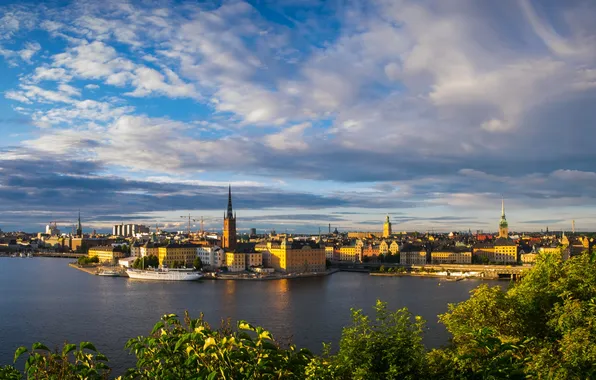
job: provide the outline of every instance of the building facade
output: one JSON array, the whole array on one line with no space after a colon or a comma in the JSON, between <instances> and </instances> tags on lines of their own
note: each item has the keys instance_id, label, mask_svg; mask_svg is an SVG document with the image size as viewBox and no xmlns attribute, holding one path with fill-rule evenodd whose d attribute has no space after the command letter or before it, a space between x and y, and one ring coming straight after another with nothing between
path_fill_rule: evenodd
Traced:
<instances>
[{"instance_id":1,"label":"building facade","mask_svg":"<svg viewBox=\"0 0 596 380\"><path fill-rule=\"evenodd\" d=\"M98 246L96 247L90 248L88 252L88 256L91 257L97 256L101 263L109 263L113 264L117 262L118 259L126 257L125 255L118 247L108 246Z\"/></svg>"},{"instance_id":2,"label":"building facade","mask_svg":"<svg viewBox=\"0 0 596 380\"><path fill-rule=\"evenodd\" d=\"M513 242L510 239L500 238L495 241L494 248L494 257L493 261L497 263L512 264L517 263L518 259L518 245Z\"/></svg>"},{"instance_id":3,"label":"building facade","mask_svg":"<svg viewBox=\"0 0 596 380\"><path fill-rule=\"evenodd\" d=\"M226 266L229 272L240 272L246 270L246 253L229 252L225 252L226 262Z\"/></svg>"},{"instance_id":4,"label":"building facade","mask_svg":"<svg viewBox=\"0 0 596 380\"><path fill-rule=\"evenodd\" d=\"M427 265L427 251L409 251L407 252L403 251L399 253L400 257L400 264L405 265Z\"/></svg>"},{"instance_id":5,"label":"building facade","mask_svg":"<svg viewBox=\"0 0 596 380\"><path fill-rule=\"evenodd\" d=\"M210 247L202 246L198 246L196 249L197 255L201 260L204 266L207 266L213 269L216 269L220 267L225 265L226 258L225 253L222 248L216 246Z\"/></svg>"},{"instance_id":6,"label":"building facade","mask_svg":"<svg viewBox=\"0 0 596 380\"><path fill-rule=\"evenodd\" d=\"M284 238L280 243L274 242L269 242L267 249L270 254L271 267L278 271L288 273L293 273L324 272L326 269L326 260L325 249L317 244L312 242L300 242L296 241L290 242Z\"/></svg>"},{"instance_id":7,"label":"building facade","mask_svg":"<svg viewBox=\"0 0 596 380\"><path fill-rule=\"evenodd\" d=\"M189 244L169 244L158 248L158 257L160 266L174 267L174 264L180 264L187 267L192 267L194 260L197 255L196 246Z\"/></svg>"},{"instance_id":8,"label":"building facade","mask_svg":"<svg viewBox=\"0 0 596 380\"><path fill-rule=\"evenodd\" d=\"M472 252L461 252L439 251L433 251L431 254L431 264L472 264Z\"/></svg>"}]
</instances>

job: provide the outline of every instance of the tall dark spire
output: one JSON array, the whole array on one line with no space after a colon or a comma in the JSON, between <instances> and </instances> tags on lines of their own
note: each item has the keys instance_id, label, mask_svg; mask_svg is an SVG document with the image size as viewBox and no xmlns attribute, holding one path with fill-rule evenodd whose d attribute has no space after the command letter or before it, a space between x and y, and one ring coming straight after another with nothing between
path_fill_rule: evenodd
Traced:
<instances>
[{"instance_id":1,"label":"tall dark spire","mask_svg":"<svg viewBox=\"0 0 596 380\"><path fill-rule=\"evenodd\" d=\"M231 185L229 185L229 190L228 203L227 214L227 218L232 218L234 217L233 213L232 204Z\"/></svg>"},{"instance_id":2,"label":"tall dark spire","mask_svg":"<svg viewBox=\"0 0 596 380\"><path fill-rule=\"evenodd\" d=\"M82 237L83 237L82 227L81 222L80 210L79 209L78 217L77 234L77 236Z\"/></svg>"}]
</instances>

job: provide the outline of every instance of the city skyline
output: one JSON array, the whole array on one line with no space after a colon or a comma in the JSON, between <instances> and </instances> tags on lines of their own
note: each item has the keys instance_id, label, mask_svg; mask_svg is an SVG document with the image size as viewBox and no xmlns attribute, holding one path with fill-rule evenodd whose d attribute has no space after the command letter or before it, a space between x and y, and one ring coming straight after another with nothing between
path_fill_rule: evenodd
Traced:
<instances>
[{"instance_id":1,"label":"city skyline","mask_svg":"<svg viewBox=\"0 0 596 380\"><path fill-rule=\"evenodd\" d=\"M331 225L341 230L380 230L387 214L395 231L498 231L500 199L505 198L510 231L570 230L574 219L579 232L596 230L596 183L594 139L596 87L596 24L596 4L589 1L523 1L507 3L422 1L336 2L273 2L157 3L89 2L4 2L0 7L0 219L1 230L41 231L50 220L76 221L80 208L84 229L108 230L116 223L158 224L172 230L186 230L182 215L210 218L205 227L221 230L229 184L233 189L239 232L250 229L314 233Z\"/></svg>"}]
</instances>

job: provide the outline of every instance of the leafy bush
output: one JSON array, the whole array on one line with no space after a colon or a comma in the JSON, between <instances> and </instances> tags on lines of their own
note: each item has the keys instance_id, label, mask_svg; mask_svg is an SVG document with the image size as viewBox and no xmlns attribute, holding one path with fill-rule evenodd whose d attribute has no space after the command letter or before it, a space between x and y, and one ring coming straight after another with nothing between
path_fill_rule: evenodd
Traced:
<instances>
[{"instance_id":1,"label":"leafy bush","mask_svg":"<svg viewBox=\"0 0 596 380\"><path fill-rule=\"evenodd\" d=\"M99 259L98 256L91 256L93 257L86 256L82 256L77 259L78 264L81 265L88 265L96 263L99 263Z\"/></svg>"}]
</instances>

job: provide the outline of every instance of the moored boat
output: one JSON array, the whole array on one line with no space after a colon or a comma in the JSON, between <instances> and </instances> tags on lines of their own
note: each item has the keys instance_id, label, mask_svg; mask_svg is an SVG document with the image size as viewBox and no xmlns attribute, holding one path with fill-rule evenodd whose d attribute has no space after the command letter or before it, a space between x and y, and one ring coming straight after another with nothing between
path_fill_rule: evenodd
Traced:
<instances>
[{"instance_id":1,"label":"moored boat","mask_svg":"<svg viewBox=\"0 0 596 380\"><path fill-rule=\"evenodd\" d=\"M118 277L120 276L120 272L119 271L111 270L102 270L97 273L97 275L101 276L114 277Z\"/></svg>"},{"instance_id":2,"label":"moored boat","mask_svg":"<svg viewBox=\"0 0 596 380\"><path fill-rule=\"evenodd\" d=\"M202 273L196 271L190 270L176 270L164 269L146 270L128 269L127 272L128 276L133 279L151 280L164 281L192 281L197 280L203 277Z\"/></svg>"}]
</instances>

